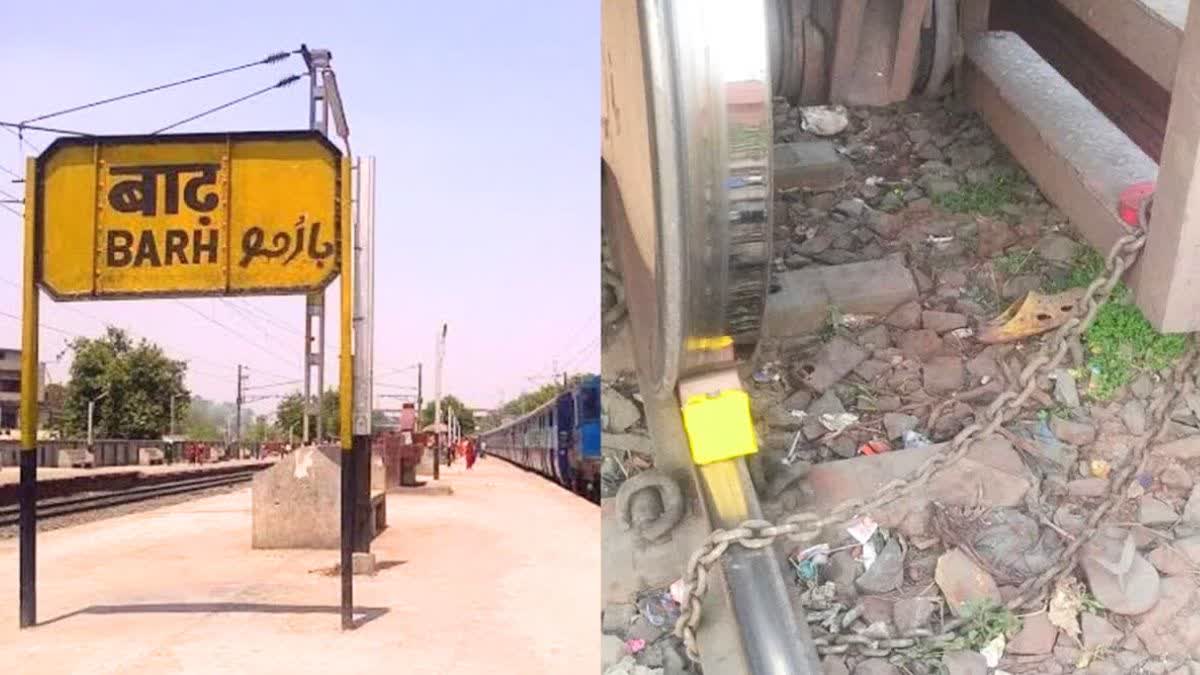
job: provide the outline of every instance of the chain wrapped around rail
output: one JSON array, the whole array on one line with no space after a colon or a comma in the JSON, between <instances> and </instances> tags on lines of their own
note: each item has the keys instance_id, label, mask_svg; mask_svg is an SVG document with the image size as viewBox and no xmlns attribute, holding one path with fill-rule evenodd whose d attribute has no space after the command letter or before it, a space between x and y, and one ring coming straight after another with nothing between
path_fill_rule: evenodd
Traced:
<instances>
[{"instance_id":1,"label":"chain wrapped around rail","mask_svg":"<svg viewBox=\"0 0 1200 675\"><path fill-rule=\"evenodd\" d=\"M872 512L927 485L930 479L965 456L975 440L992 435L1003 424L1019 413L1038 385L1038 376L1056 369L1069 352L1072 341L1079 340L1124 274L1136 260L1145 243L1143 233L1124 235L1115 242L1106 257L1104 271L1088 286L1070 318L1045 341L1039 351L1026 365L1015 382L1008 382L1008 388L994 399L985 411L986 423L974 422L963 429L939 452L930 457L911 476L890 480L870 499L851 499L839 504L823 517L811 512L798 512L786 517L777 525L763 520L746 521L733 529L715 529L687 561L683 577L685 598L673 633L683 640L690 659L699 661L695 630L700 623L702 599L709 585L709 570L732 544L750 548L761 548L771 545L780 535L802 543L818 538L825 527L848 521L855 515ZM1090 531L1110 506L1093 514L1089 521ZM1026 582L1020 589L1019 598L1040 585ZM1081 544L1072 544L1070 569L1074 566L1073 555ZM950 621L942 633L959 627ZM1061 561L1054 569L1068 563Z\"/></svg>"}]
</instances>

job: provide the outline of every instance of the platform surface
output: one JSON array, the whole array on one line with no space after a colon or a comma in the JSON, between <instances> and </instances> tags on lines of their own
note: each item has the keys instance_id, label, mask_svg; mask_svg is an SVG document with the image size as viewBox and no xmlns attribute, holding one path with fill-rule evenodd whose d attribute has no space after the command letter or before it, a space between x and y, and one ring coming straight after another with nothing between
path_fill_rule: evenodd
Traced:
<instances>
[{"instance_id":1,"label":"platform surface","mask_svg":"<svg viewBox=\"0 0 1200 675\"><path fill-rule=\"evenodd\" d=\"M250 489L41 534L38 541L38 627L18 630L17 540L0 540L0 648L7 673L396 673L464 675L491 673L551 674L595 672L599 662L600 602L600 508L544 480L495 459L479 461L469 473L460 465L443 470L441 482L453 485L454 499L434 499L388 494L389 527L371 545L380 570L374 577L355 577L356 631L341 632L338 611L340 577L330 573L338 558L337 551L250 550Z\"/></svg>"}]
</instances>

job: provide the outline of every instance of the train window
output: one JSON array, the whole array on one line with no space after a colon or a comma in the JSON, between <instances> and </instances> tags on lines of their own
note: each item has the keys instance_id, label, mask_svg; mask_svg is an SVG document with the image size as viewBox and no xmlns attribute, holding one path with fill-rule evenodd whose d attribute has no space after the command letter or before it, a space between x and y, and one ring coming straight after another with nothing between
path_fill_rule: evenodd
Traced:
<instances>
[{"instance_id":1,"label":"train window","mask_svg":"<svg viewBox=\"0 0 1200 675\"><path fill-rule=\"evenodd\" d=\"M590 387L585 387L580 390L579 398L580 400L580 417L581 421L598 419L600 414L599 393L597 389Z\"/></svg>"}]
</instances>

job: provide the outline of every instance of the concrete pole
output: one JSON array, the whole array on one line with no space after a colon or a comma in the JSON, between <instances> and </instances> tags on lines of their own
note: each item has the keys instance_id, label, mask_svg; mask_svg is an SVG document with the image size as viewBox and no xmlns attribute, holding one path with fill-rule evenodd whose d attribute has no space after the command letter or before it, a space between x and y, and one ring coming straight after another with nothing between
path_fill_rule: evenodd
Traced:
<instances>
[{"instance_id":1,"label":"concrete pole","mask_svg":"<svg viewBox=\"0 0 1200 675\"><path fill-rule=\"evenodd\" d=\"M435 414L434 418L435 438L433 463L435 480L439 479L440 451L441 437L440 432L436 431L441 421L441 390L446 337L448 326L444 323L441 330L437 337L436 348L435 379Z\"/></svg>"},{"instance_id":2,"label":"concrete pole","mask_svg":"<svg viewBox=\"0 0 1200 675\"><path fill-rule=\"evenodd\" d=\"M91 452L93 447L93 421L95 400L89 400L88 405L87 428L87 447L89 452Z\"/></svg>"},{"instance_id":3,"label":"concrete pole","mask_svg":"<svg viewBox=\"0 0 1200 675\"><path fill-rule=\"evenodd\" d=\"M1195 291L1200 285L1200 106L1195 105L1200 98L1200 79L1195 75L1200 67L1200 2L1192 1L1188 13L1176 67L1170 107L1145 247L1132 273L1137 305L1143 309L1149 322L1162 332L1193 332L1200 323L1200 295Z\"/></svg>"},{"instance_id":4,"label":"concrete pole","mask_svg":"<svg viewBox=\"0 0 1200 675\"><path fill-rule=\"evenodd\" d=\"M93 443L94 439L93 434L93 423L95 402L102 400L108 396L108 391L105 391L95 398L88 401L88 420L87 443L87 448L89 452L93 452Z\"/></svg>"},{"instance_id":5,"label":"concrete pole","mask_svg":"<svg viewBox=\"0 0 1200 675\"><path fill-rule=\"evenodd\" d=\"M243 383L242 364L237 364L237 389L235 407L235 424L234 439L235 451L240 455L241 431L241 410L243 402L243 394L242 389Z\"/></svg>"},{"instance_id":6,"label":"concrete pole","mask_svg":"<svg viewBox=\"0 0 1200 675\"><path fill-rule=\"evenodd\" d=\"M312 391L312 368L317 367L316 435L319 440L324 432L319 398L324 392L325 332L324 291L306 295L305 320L304 367L302 438L306 445L310 440L310 417L314 411ZM330 65L331 51L324 49L305 50L310 82L309 111L310 129L328 133L328 104L321 74ZM312 323L314 316L317 320L317 352L312 351L313 336Z\"/></svg>"}]
</instances>

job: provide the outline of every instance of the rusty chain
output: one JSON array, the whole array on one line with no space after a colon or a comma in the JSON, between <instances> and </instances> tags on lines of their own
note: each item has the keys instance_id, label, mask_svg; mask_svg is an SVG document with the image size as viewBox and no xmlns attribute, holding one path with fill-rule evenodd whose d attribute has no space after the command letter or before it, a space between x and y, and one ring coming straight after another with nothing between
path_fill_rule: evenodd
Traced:
<instances>
[{"instance_id":1,"label":"rusty chain","mask_svg":"<svg viewBox=\"0 0 1200 675\"><path fill-rule=\"evenodd\" d=\"M1008 382L1008 388L994 399L985 411L987 423L974 422L963 429L939 452L931 456L911 476L890 480L869 499L849 499L837 505L824 517L812 512L798 512L786 517L778 525L764 520L748 520L733 529L715 529L688 559L683 576L685 598L673 633L683 641L690 659L699 662L696 635L702 612L702 599L708 588L710 569L734 543L747 548L765 548L782 536L798 542L807 542L818 538L825 527L850 520L855 514L872 512L927 485L933 477L965 456L976 439L990 436L1019 412L1038 386L1038 376L1056 369L1069 352L1071 343L1080 339L1125 272L1136 260L1145 243L1144 233L1126 234L1115 242L1106 256L1104 270L1084 291L1083 302L1077 304L1071 317L1046 340L1037 354L1027 363L1015 382ZM1082 535L1067 548L1059 562L1040 576L1025 581L1009 604L1015 606L1053 579L1074 569L1074 555L1085 540ZM816 646L823 653L843 653L853 644L864 643L868 650L884 650L883 641L848 635ZM1170 400L1154 411L1154 419L1162 425L1135 451L1139 464L1144 463L1149 441L1162 435L1166 427L1160 418L1167 415L1179 389L1174 386L1163 395ZM1095 532L1099 521L1115 504L1122 492L1110 492L1106 505L1092 514L1088 522L1087 538ZM1130 462L1110 485L1111 490L1137 476ZM962 620L947 622L939 636L921 636L927 639L942 639L961 626ZM1176 385L1187 369L1177 366L1174 378ZM902 636L901 641L915 639L919 636ZM1191 360L1191 351L1180 363ZM843 642L841 638L853 638L853 642Z\"/></svg>"}]
</instances>

